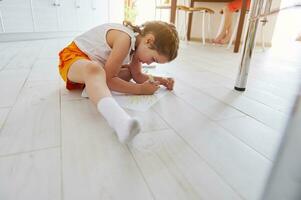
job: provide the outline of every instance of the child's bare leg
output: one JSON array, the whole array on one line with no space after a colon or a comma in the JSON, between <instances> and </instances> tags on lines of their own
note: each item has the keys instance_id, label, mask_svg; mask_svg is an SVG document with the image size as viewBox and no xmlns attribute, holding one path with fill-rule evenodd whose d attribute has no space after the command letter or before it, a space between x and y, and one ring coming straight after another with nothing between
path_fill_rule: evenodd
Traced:
<instances>
[{"instance_id":1,"label":"child's bare leg","mask_svg":"<svg viewBox=\"0 0 301 200\"><path fill-rule=\"evenodd\" d=\"M225 18L222 30L220 34L212 41L216 43L220 43L224 44L226 38L227 39L228 37L228 42L231 36L232 17L232 12L230 12L228 7L226 5L223 9L224 18Z\"/></svg>"},{"instance_id":2,"label":"child's bare leg","mask_svg":"<svg viewBox=\"0 0 301 200\"><path fill-rule=\"evenodd\" d=\"M224 12L225 17L225 21L224 25L223 30L225 33L224 37L220 40L220 43L224 44L228 42L230 40L232 31L232 20L233 14L229 9L228 7L225 7Z\"/></svg>"},{"instance_id":3,"label":"child's bare leg","mask_svg":"<svg viewBox=\"0 0 301 200\"><path fill-rule=\"evenodd\" d=\"M214 39L213 38L213 43L220 43L220 42L224 37L226 33L223 31Z\"/></svg>"},{"instance_id":4,"label":"child's bare leg","mask_svg":"<svg viewBox=\"0 0 301 200\"><path fill-rule=\"evenodd\" d=\"M222 26L223 26L221 30L221 31L215 39L213 39L213 42L216 43L220 43L220 40L224 37L226 33L225 26L225 19L223 23ZM226 7L224 7L220 13L224 14L225 12ZM223 17L225 18L225 16Z\"/></svg>"},{"instance_id":5,"label":"child's bare leg","mask_svg":"<svg viewBox=\"0 0 301 200\"><path fill-rule=\"evenodd\" d=\"M110 97L111 95L110 91L107 86L106 81L105 73L103 68L99 63L92 61L90 61L85 59L81 59L73 63L70 68L68 72L68 79L73 82L80 83L84 83L86 86L86 90L88 94L91 101L92 101L96 106L99 101L102 98L106 97Z\"/></svg>"},{"instance_id":6,"label":"child's bare leg","mask_svg":"<svg viewBox=\"0 0 301 200\"><path fill-rule=\"evenodd\" d=\"M104 117L108 122L111 127L114 128L117 133L119 139L122 143L126 143L130 141L140 130L140 126L137 120L131 118L117 103L111 96L110 90L107 86L105 72L102 65L99 63L83 59L81 59L73 63L70 68L68 74L68 79L73 82L82 83L86 84L86 91L88 95L92 102L96 105L98 110Z\"/></svg>"}]
</instances>

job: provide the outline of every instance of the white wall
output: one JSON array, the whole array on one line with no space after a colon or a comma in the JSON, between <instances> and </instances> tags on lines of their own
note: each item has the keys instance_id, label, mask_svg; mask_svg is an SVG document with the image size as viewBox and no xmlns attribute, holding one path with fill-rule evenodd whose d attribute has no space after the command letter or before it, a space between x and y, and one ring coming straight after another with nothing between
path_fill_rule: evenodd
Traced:
<instances>
[{"instance_id":1,"label":"white wall","mask_svg":"<svg viewBox=\"0 0 301 200\"><path fill-rule=\"evenodd\" d=\"M280 12L277 21L275 29L275 32L272 43L276 45L278 44L282 45L280 44L291 42L296 40L297 35L301 33L301 10L300 8L298 9L293 9ZM281 7L283 7L294 4L295 3L300 3L301 1L299 0L286 0L282 2Z\"/></svg>"}]
</instances>

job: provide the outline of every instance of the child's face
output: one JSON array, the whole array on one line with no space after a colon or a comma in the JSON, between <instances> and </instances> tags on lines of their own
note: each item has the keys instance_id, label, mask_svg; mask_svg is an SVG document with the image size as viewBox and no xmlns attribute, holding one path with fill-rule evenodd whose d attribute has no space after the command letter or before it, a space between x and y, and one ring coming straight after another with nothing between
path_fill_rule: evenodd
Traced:
<instances>
[{"instance_id":1,"label":"child's face","mask_svg":"<svg viewBox=\"0 0 301 200\"><path fill-rule=\"evenodd\" d=\"M162 55L160 55L157 51L150 48L152 43L154 40L153 36L151 34L147 34L149 35L144 36L141 41L136 50L135 54L135 58L140 62L143 64L145 63L149 65L150 64L154 62L159 63L164 63L168 62L168 58L166 56Z\"/></svg>"}]
</instances>

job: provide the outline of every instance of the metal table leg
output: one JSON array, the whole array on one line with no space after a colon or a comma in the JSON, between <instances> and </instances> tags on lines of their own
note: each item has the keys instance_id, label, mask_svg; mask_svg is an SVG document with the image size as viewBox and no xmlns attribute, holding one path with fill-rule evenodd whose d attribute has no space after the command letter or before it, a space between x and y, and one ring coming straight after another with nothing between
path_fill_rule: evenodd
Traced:
<instances>
[{"instance_id":1,"label":"metal table leg","mask_svg":"<svg viewBox=\"0 0 301 200\"><path fill-rule=\"evenodd\" d=\"M255 0L250 14L250 20L246 37L243 49L243 52L239 69L239 71L234 88L239 91L245 91L247 80L249 69L250 62L254 46L255 46L255 36L259 20L259 19L255 17L260 16L263 5L264 0Z\"/></svg>"}]
</instances>

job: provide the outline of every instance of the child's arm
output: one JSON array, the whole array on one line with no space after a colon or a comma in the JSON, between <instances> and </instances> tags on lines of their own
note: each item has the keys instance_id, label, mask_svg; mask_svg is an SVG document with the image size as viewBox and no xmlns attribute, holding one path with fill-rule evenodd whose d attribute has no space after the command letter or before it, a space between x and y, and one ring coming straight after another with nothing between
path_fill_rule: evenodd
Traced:
<instances>
[{"instance_id":1,"label":"child's arm","mask_svg":"<svg viewBox=\"0 0 301 200\"><path fill-rule=\"evenodd\" d=\"M149 76L146 74L142 72L142 66L140 62L138 61L133 60L131 64L130 63L129 67L132 77L135 82L139 84L139 83L143 83L148 80L149 80Z\"/></svg>"},{"instance_id":2,"label":"child's arm","mask_svg":"<svg viewBox=\"0 0 301 200\"><path fill-rule=\"evenodd\" d=\"M174 84L174 79L169 77L165 77L153 76L154 81L158 81L160 85L166 86L165 87L169 90L173 90Z\"/></svg>"},{"instance_id":3,"label":"child's arm","mask_svg":"<svg viewBox=\"0 0 301 200\"><path fill-rule=\"evenodd\" d=\"M157 76L151 76L154 79L152 80L151 80L150 75L143 73L141 69L141 63L136 61L135 63L135 61L131 63L129 67L132 77L136 83L142 83L148 80L158 82L159 82L159 84L164 86L169 90L173 90L174 83L174 79L170 78L168 78Z\"/></svg>"},{"instance_id":4,"label":"child's arm","mask_svg":"<svg viewBox=\"0 0 301 200\"><path fill-rule=\"evenodd\" d=\"M157 84L152 84L148 82L144 82L143 84L137 84L125 81L119 78L118 75L124 59L127 55L130 47L130 40L129 36L125 33L120 33L117 37L113 38L112 46L112 50L110 55L105 65L106 77L107 84L110 89L114 91L125 93L138 94L153 94L158 88Z\"/></svg>"}]
</instances>

